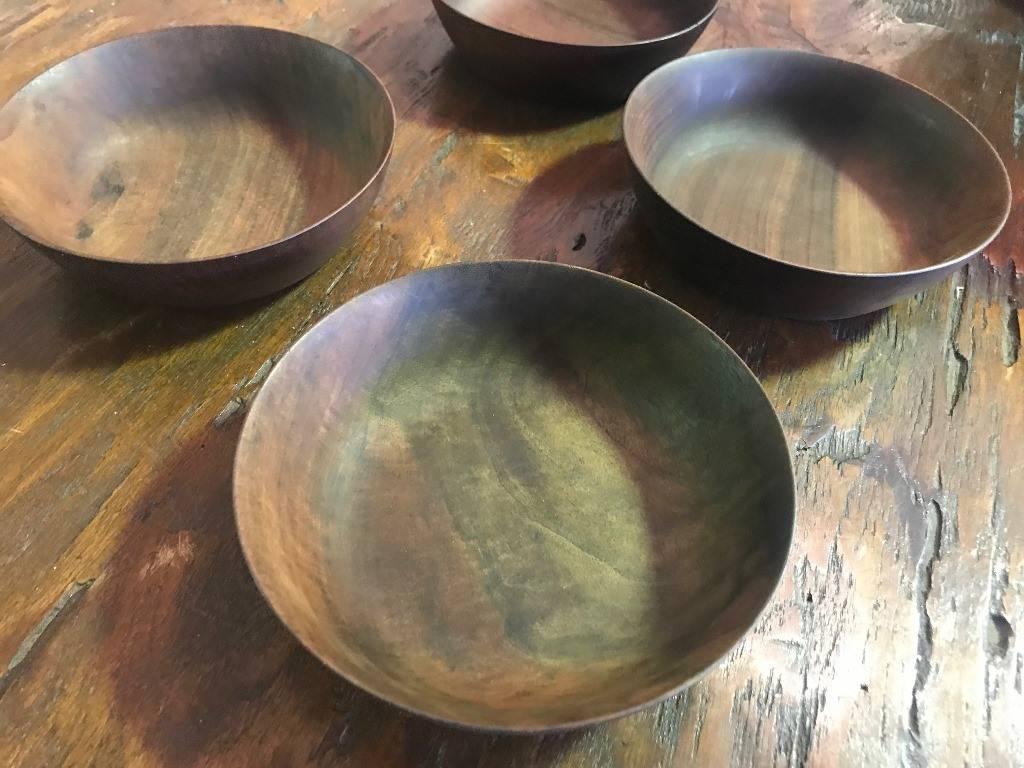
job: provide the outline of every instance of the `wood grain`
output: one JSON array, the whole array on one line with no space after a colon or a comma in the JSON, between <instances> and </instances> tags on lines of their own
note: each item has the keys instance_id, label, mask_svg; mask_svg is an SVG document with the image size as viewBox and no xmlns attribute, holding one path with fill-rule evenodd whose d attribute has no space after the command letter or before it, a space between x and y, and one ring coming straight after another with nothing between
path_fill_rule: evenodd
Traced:
<instances>
[{"instance_id":1,"label":"wood grain","mask_svg":"<svg viewBox=\"0 0 1024 768\"><path fill-rule=\"evenodd\" d=\"M529 94L533 99L613 106L622 103L641 79L662 64L686 53L705 29L717 6L717 0L643 0L627 3L598 0L528 0L522 3L505 0L432 0L439 17L456 48L484 79L493 81L505 88Z\"/></svg>"},{"instance_id":2,"label":"wood grain","mask_svg":"<svg viewBox=\"0 0 1024 768\"><path fill-rule=\"evenodd\" d=\"M597 721L651 702L700 675L738 641L764 608L784 569L795 514L788 446L764 393L731 351L691 317L653 295L594 272L536 261L452 266L416 273L361 296L319 324L281 360L255 402L240 443L234 485L240 538L257 581L283 619L318 657L363 687L411 710L479 728L535 732Z\"/></svg>"},{"instance_id":3,"label":"wood grain","mask_svg":"<svg viewBox=\"0 0 1024 768\"><path fill-rule=\"evenodd\" d=\"M709 52L670 63L645 80L630 98L624 117L624 136L643 191L642 207L667 244L666 253L701 263L710 282L727 282L753 304L792 317L835 319L876 311L949 275L993 240L1008 218L1012 194L1004 166L988 141L956 112L928 94L876 70L806 52L764 49ZM700 238L699 254L689 247Z\"/></svg>"},{"instance_id":4,"label":"wood grain","mask_svg":"<svg viewBox=\"0 0 1024 768\"><path fill-rule=\"evenodd\" d=\"M178 27L126 37L74 55L27 84L0 111L0 212L16 229L56 253L60 262L121 283L134 295L148 291L157 300L190 290L206 303L250 299L286 287L318 267L359 222L374 195L390 153L394 129L393 108L383 87L361 64L329 45L281 31L239 26Z\"/></svg>"},{"instance_id":5,"label":"wood grain","mask_svg":"<svg viewBox=\"0 0 1024 768\"><path fill-rule=\"evenodd\" d=\"M303 0L234 2L0 3L0 92L5 96L73 51L126 33L173 23L244 22L299 30L355 53L383 77L401 116L392 169L365 227L315 275L273 302L210 312L178 312L114 303L77 287L8 232L0 234L0 605L0 754L17 766L454 766L461 768L719 765L920 765L1017 766L1023 753L1024 520L1018 511L1024 494L1019 307L1024 297L1020 196L1002 235L956 278L864 320L809 324L753 316L701 291L661 256L638 216L617 114L595 117L489 91L461 65L427 1L319 3ZM595 267L657 290L708 323L752 366L781 414L796 466L798 515L793 561L766 616L723 665L682 696L607 725L561 736L498 738L442 727L379 703L340 681L299 647L259 595L244 565L231 521L230 474L241 416L276 361L315 320L367 288L424 266L504 257L541 258ZM937 94L978 125L1004 158L1015 189L1024 189L1021 55L1024 23L1018 4L985 0L727 1L698 44L700 49L765 45L813 49L883 68Z\"/></svg>"}]
</instances>

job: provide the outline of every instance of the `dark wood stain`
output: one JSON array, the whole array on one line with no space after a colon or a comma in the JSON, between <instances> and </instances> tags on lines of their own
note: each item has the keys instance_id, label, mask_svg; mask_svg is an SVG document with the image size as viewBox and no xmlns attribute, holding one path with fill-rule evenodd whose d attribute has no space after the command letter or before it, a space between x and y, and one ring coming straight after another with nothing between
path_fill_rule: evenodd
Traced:
<instances>
[{"instance_id":1,"label":"dark wood stain","mask_svg":"<svg viewBox=\"0 0 1024 768\"><path fill-rule=\"evenodd\" d=\"M189 764L218 752L218 742L228 741L244 722L248 702L263 698L278 679L294 673L293 668L309 667L303 652L271 613L248 576L233 528L229 476L236 430L206 433L200 443L182 446L178 460L151 483L135 516L130 535L110 559L107 573L123 588L104 592L99 609L101 634L107 639L102 652L109 655L116 715L129 723L147 747L164 755L170 764ZM227 635L235 638L229 650L221 643Z\"/></svg>"}]
</instances>

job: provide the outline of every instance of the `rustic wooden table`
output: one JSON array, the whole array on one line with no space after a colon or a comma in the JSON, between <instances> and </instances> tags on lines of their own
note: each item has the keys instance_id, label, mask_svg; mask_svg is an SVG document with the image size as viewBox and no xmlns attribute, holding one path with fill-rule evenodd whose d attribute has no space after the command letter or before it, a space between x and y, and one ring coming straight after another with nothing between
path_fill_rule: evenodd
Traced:
<instances>
[{"instance_id":1,"label":"rustic wooden table","mask_svg":"<svg viewBox=\"0 0 1024 768\"><path fill-rule=\"evenodd\" d=\"M401 120L391 172L377 206L354 240L316 275L285 295L252 307L188 313L129 305L73 283L4 228L0 240L0 763L21 766L91 765L458 766L879 765L1024 765L1024 405L1018 305L1024 298L1023 206L1016 206L1003 236L956 278L870 319L807 325L750 315L688 287L684 274L658 252L637 217L621 144L619 114L586 115L510 100L477 82L459 63L427 0L162 0L5 0L0 3L0 99L68 53L128 32L187 22L244 22L298 30L346 48L374 67L391 89ZM275 361L316 319L356 294L394 276L437 263L503 257L553 259L602 269L653 288L708 322L750 363L781 413L794 453L799 494L798 530L790 568L772 606L751 635L703 682L672 700L607 726L545 738L492 737L439 726L379 703L336 678L299 647L258 595L241 557L232 519L229 481L234 446L247 405ZM697 48L758 45L816 49L891 71L935 92L974 120L1002 154L1017 188L1024 189L1024 10L1016 0L727 0Z\"/></svg>"}]
</instances>

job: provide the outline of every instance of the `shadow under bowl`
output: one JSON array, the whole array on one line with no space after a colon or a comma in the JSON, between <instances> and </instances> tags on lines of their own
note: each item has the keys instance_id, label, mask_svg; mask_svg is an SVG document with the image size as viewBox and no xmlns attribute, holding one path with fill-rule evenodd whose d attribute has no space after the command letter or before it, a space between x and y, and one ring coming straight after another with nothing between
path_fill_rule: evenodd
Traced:
<instances>
[{"instance_id":1,"label":"shadow under bowl","mask_svg":"<svg viewBox=\"0 0 1024 768\"><path fill-rule=\"evenodd\" d=\"M788 447L776 414L754 376L720 339L684 311L645 290L606 275L570 266L527 261L455 265L412 274L360 295L315 326L279 361L255 401L239 440L233 492L241 543L257 583L283 621L316 656L357 685L394 704L439 720L487 730L531 732L583 725L626 713L676 692L713 666L756 621L782 575L794 528L794 487Z\"/></svg>"},{"instance_id":2,"label":"shadow under bowl","mask_svg":"<svg viewBox=\"0 0 1024 768\"><path fill-rule=\"evenodd\" d=\"M612 106L620 105L643 77L666 62L685 54L705 29L717 6L717 0L637 0L625 3L612 0L433 0L439 18L456 47L481 75L505 87L526 92L545 100L562 99L575 102Z\"/></svg>"},{"instance_id":3,"label":"shadow under bowl","mask_svg":"<svg viewBox=\"0 0 1024 768\"><path fill-rule=\"evenodd\" d=\"M57 262L112 290L159 303L196 305L234 303L271 294L306 277L338 250L372 205L389 159L395 128L394 110L384 86L366 67L342 51L312 39L283 31L243 26L201 26L164 29L115 40L77 54L31 80L0 111L0 214L14 229L40 245Z\"/></svg>"},{"instance_id":4,"label":"shadow under bowl","mask_svg":"<svg viewBox=\"0 0 1024 768\"><path fill-rule=\"evenodd\" d=\"M991 242L1006 222L1012 200L1008 176L995 148L963 116L933 96L901 80L866 67L815 54L791 51L749 49L712 51L670 63L647 77L630 96L624 115L625 142L636 173L641 209L668 249L683 254L698 275L760 311L806 319L839 319L879 310L946 277Z\"/></svg>"}]
</instances>

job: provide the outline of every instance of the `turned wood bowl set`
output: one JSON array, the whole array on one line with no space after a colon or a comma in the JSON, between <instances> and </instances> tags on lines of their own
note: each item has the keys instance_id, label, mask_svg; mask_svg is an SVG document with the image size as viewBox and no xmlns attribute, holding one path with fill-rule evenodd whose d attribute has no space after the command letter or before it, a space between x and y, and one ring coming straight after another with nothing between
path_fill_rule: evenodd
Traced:
<instances>
[{"instance_id":1,"label":"turned wood bowl set","mask_svg":"<svg viewBox=\"0 0 1024 768\"><path fill-rule=\"evenodd\" d=\"M778 419L758 381L724 342L683 310L642 288L594 271L543 262L462 263L414 273L360 294L315 326L280 360L253 404L240 438L233 481L240 541L257 584L286 625L324 663L364 689L407 709L464 726L501 731L539 731L583 725L623 714L674 693L706 673L752 628L782 577L795 527L794 483L789 448ZM640 206L665 253L691 274L759 310L797 318L841 318L883 308L954 271L989 243L1005 223L1011 202L1008 176L994 148L966 119L928 93L870 68L808 53L778 50L719 50L684 57L712 16L716 0L433 0L442 24L464 57L505 89L605 106L626 103L623 124ZM340 248L372 206L391 156L397 116L384 86L366 66L330 45L283 31L235 26L169 28L115 40L75 55L33 79L0 109L0 214L16 230L86 281L135 297L184 306L239 302L275 293L304 279Z\"/></svg>"}]
</instances>

